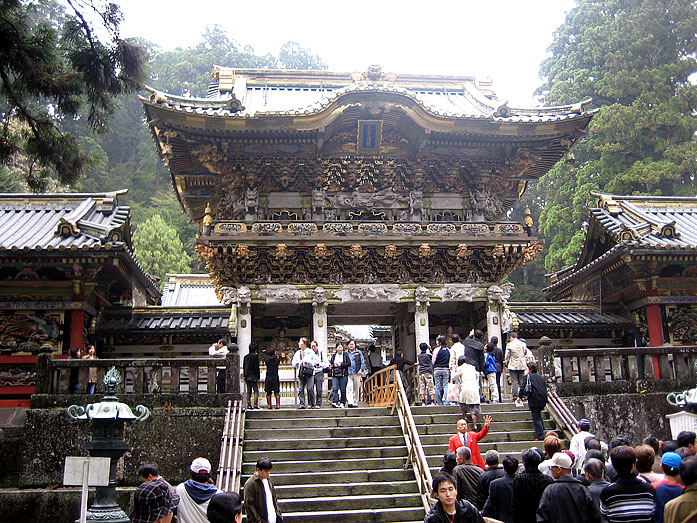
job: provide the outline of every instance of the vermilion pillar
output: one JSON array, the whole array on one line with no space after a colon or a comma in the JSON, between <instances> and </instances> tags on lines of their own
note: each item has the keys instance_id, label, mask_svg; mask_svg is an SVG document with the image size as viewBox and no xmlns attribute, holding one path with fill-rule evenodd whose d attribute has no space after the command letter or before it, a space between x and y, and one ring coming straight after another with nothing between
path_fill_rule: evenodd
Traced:
<instances>
[{"instance_id":1,"label":"vermilion pillar","mask_svg":"<svg viewBox=\"0 0 697 523\"><path fill-rule=\"evenodd\" d=\"M77 347L82 350L84 342L83 336L84 334L85 312L84 310L73 310L71 313L71 321L70 344L69 348Z\"/></svg>"},{"instance_id":2,"label":"vermilion pillar","mask_svg":"<svg viewBox=\"0 0 697 523\"><path fill-rule=\"evenodd\" d=\"M663 326L660 305L655 303L649 303L645 307L650 346L655 347L664 345ZM660 379L660 374L657 356L653 356L652 361L655 379ZM646 295L647 297L657 295L656 291L647 291Z\"/></svg>"}]
</instances>

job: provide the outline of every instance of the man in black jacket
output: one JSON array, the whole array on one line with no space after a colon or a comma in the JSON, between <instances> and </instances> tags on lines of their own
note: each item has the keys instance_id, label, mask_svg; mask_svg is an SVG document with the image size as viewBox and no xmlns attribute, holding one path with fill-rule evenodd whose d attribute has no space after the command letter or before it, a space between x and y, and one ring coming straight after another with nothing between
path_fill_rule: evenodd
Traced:
<instances>
[{"instance_id":1,"label":"man in black jacket","mask_svg":"<svg viewBox=\"0 0 697 523\"><path fill-rule=\"evenodd\" d=\"M247 391L247 409L260 409L258 402L259 394L258 384L260 379L260 371L258 351L258 345L255 341L249 344L249 353L243 357L243 373Z\"/></svg>"},{"instance_id":2,"label":"man in black jacket","mask_svg":"<svg viewBox=\"0 0 697 523\"><path fill-rule=\"evenodd\" d=\"M484 523L484 520L475 507L467 501L457 499L457 487L455 478L451 474L438 472L433 480L433 496L438 500L427 515L423 523L450 523L455 521L458 523Z\"/></svg>"},{"instance_id":3,"label":"man in black jacket","mask_svg":"<svg viewBox=\"0 0 697 523\"><path fill-rule=\"evenodd\" d=\"M505 523L512 523L511 504L512 500L513 482L516 473L518 469L518 459L507 455L503 460L503 468L505 473L503 477L493 480L489 487L488 497L481 515L499 520Z\"/></svg>"},{"instance_id":4,"label":"man in black jacket","mask_svg":"<svg viewBox=\"0 0 697 523\"><path fill-rule=\"evenodd\" d=\"M477 486L478 494L478 508L481 510L484 506L489 495L489 489L491 482L504 476L504 469L499 463L499 453L495 450L490 450L485 453L484 458L486 468L484 472L480 475Z\"/></svg>"},{"instance_id":5,"label":"man in black jacket","mask_svg":"<svg viewBox=\"0 0 697 523\"><path fill-rule=\"evenodd\" d=\"M481 341L484 335L481 330L473 330L464 343L465 351L464 355L468 364L473 365L478 373L483 373L485 364L484 345L482 341ZM481 379L478 380L480 397L480 402L484 403L486 401L482 393L481 383Z\"/></svg>"},{"instance_id":6,"label":"man in black jacket","mask_svg":"<svg viewBox=\"0 0 697 523\"><path fill-rule=\"evenodd\" d=\"M532 417L537 441L544 439L544 425L541 412L545 408L547 401L547 390L544 378L537 373L537 365L533 362L528 362L527 365L526 375L521 384L518 394L519 399L527 398Z\"/></svg>"},{"instance_id":7,"label":"man in black jacket","mask_svg":"<svg viewBox=\"0 0 697 523\"><path fill-rule=\"evenodd\" d=\"M600 523L600 518L588 488L571 475L572 461L570 457L564 453L559 452L552 456L550 468L553 476L556 481L544 490L537 512L537 523L554 523L558 522L571 523Z\"/></svg>"}]
</instances>

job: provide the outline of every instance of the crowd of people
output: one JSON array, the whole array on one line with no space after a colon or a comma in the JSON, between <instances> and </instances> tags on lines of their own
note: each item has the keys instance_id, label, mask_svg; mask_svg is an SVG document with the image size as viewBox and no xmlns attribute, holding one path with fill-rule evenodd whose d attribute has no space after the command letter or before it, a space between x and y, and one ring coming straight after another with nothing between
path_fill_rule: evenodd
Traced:
<instances>
[{"instance_id":1,"label":"crowd of people","mask_svg":"<svg viewBox=\"0 0 697 523\"><path fill-rule=\"evenodd\" d=\"M206 458L198 457L190 464L190 479L174 487L161 477L157 468L152 465L143 465L138 472L142 484L134 491L132 509L129 515L132 523L222 523L241 523L243 516L243 505L241 496L237 492L224 493L214 485L211 475L211 464ZM282 523L283 517L279 509L274 487L270 478L272 463L268 458L260 458L257 462L255 472L244 484L244 510L248 523Z\"/></svg>"},{"instance_id":2,"label":"crowd of people","mask_svg":"<svg viewBox=\"0 0 697 523\"><path fill-rule=\"evenodd\" d=\"M585 418L579 422L579 431L571 440L569 450L563 450L563 442L555 431L547 432L543 444L544 450L533 447L522 451L522 465L514 456L506 456L501 460L498 451L490 450L482 457L477 443L485 437L491 424L491 418L487 416L482 431L468 431L465 418L458 421L456 434L450 438L448 451L443 458L443 466L433 479L432 496L438 500L425 519L426 523L481 522L484 516L508 523L560 522L565 523L697 523L697 449L695 432L681 431L676 439L662 442L653 437L646 438L636 447L623 435L614 436L607 444L591 432L591 422Z\"/></svg>"}]
</instances>

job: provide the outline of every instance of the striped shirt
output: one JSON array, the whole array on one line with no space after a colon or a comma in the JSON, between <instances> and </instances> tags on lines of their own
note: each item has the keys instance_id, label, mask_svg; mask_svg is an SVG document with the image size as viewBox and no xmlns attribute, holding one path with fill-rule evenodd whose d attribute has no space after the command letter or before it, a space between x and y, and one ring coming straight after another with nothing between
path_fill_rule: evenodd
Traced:
<instances>
[{"instance_id":1,"label":"striped shirt","mask_svg":"<svg viewBox=\"0 0 697 523\"><path fill-rule=\"evenodd\" d=\"M614 483L605 488L600 495L600 508L602 516L606 518L609 523L630 523L653 522L656 503L656 493L652 486L635 478L620 478Z\"/></svg>"}]
</instances>

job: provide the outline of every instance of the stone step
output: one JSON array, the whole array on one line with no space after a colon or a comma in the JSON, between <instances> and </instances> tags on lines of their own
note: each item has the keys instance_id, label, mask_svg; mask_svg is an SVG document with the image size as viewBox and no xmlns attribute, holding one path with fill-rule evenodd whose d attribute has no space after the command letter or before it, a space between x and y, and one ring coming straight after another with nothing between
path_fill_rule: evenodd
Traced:
<instances>
[{"instance_id":1,"label":"stone step","mask_svg":"<svg viewBox=\"0 0 697 523\"><path fill-rule=\"evenodd\" d=\"M276 492L279 499L302 498L312 497L310 495L319 493L326 496L346 496L369 495L378 492L383 495L402 494L416 493L418 490L412 473L410 480L404 481L393 481L380 483L374 482L364 482L341 484L326 484L319 487L316 485L298 485L294 484L286 485L275 485Z\"/></svg>"},{"instance_id":2,"label":"stone step","mask_svg":"<svg viewBox=\"0 0 697 523\"><path fill-rule=\"evenodd\" d=\"M317 428L325 428L350 427L358 425L365 426L391 426L398 425L398 420L397 416L378 415L361 417L352 416L326 417L299 417L291 420L294 427ZM264 418L247 419L245 426L246 430L265 429L279 425L280 421L278 419ZM291 419L282 421L290 422Z\"/></svg>"},{"instance_id":3,"label":"stone step","mask_svg":"<svg viewBox=\"0 0 697 523\"><path fill-rule=\"evenodd\" d=\"M244 444L245 452L251 451L311 449L326 449L329 445L325 439L286 439L287 434L283 434L284 438L273 437L267 434L270 439L245 439ZM392 447L406 444L402 434L398 435L388 436L356 437L342 437L336 438L331 441L331 448L335 449L346 448Z\"/></svg>"},{"instance_id":4,"label":"stone step","mask_svg":"<svg viewBox=\"0 0 697 523\"><path fill-rule=\"evenodd\" d=\"M381 482L404 481L415 481L413 470L400 468L392 469L368 470L333 471L305 473L277 473L275 464L272 473L272 477L274 485L310 485L321 486L329 484L363 483L370 482L377 485ZM244 484L251 474L241 474L241 485L245 485Z\"/></svg>"},{"instance_id":5,"label":"stone step","mask_svg":"<svg viewBox=\"0 0 697 523\"><path fill-rule=\"evenodd\" d=\"M454 414L460 413L460 408L456 405L443 405L445 406L431 405L423 406L419 405L411 406L412 414L415 415L435 413ZM520 411L529 411L526 403L524 407L516 407L514 403L510 402L503 402L505 403L491 404L481 404L482 411L486 414L497 412Z\"/></svg>"},{"instance_id":6,"label":"stone step","mask_svg":"<svg viewBox=\"0 0 697 523\"><path fill-rule=\"evenodd\" d=\"M283 473L298 473L322 471L375 470L385 467L388 468L397 468L404 465L407 455L396 457L373 458L342 460L333 459L325 460L317 460L311 451L306 452L298 452L296 458L308 458L304 460L272 462L274 474ZM255 470L256 460L252 462L243 462L242 469L242 474L251 475Z\"/></svg>"},{"instance_id":7,"label":"stone step","mask_svg":"<svg viewBox=\"0 0 697 523\"><path fill-rule=\"evenodd\" d=\"M299 418L347 417L354 417L356 418L378 416L386 416L390 415L390 409L385 407L378 407L340 408L323 407L319 409L271 409L247 410L245 413L246 419L250 420L265 419L289 419L293 420Z\"/></svg>"},{"instance_id":8,"label":"stone step","mask_svg":"<svg viewBox=\"0 0 697 523\"><path fill-rule=\"evenodd\" d=\"M425 515L423 506L409 508L387 508L377 511L370 509L362 509L339 511L318 511L310 513L301 512L289 513L283 513L284 522L292 521L306 523L325 523L329 521L344 521L352 523L372 523L423 522Z\"/></svg>"},{"instance_id":9,"label":"stone step","mask_svg":"<svg viewBox=\"0 0 697 523\"><path fill-rule=\"evenodd\" d=\"M245 429L245 438L257 440L270 439L276 439L281 433L285 439L317 439L328 440L338 438L363 437L384 436L398 436L402 435L402 431L399 425L384 427L380 427L357 425L350 427L318 428L307 428L294 424L292 428L287 428L277 427L273 430L267 429Z\"/></svg>"},{"instance_id":10,"label":"stone step","mask_svg":"<svg viewBox=\"0 0 697 523\"><path fill-rule=\"evenodd\" d=\"M492 422L491 431L502 432L528 431L533 429L533 425L531 420L527 421L508 421ZM444 423L432 423L434 424L417 425L417 430L420 436L424 435L441 434L448 434L453 435L456 431L456 424ZM553 420L544 420L546 427L554 426Z\"/></svg>"},{"instance_id":11,"label":"stone step","mask_svg":"<svg viewBox=\"0 0 697 523\"><path fill-rule=\"evenodd\" d=\"M416 424L445 423L452 423L454 426L461 417L462 419L462 413L445 413L441 414L437 413L433 413L429 414L424 414L412 415ZM530 412L526 410L521 412L513 411L493 412L490 414L494 423L507 421L531 421L531 417ZM483 417L479 421L483 424Z\"/></svg>"},{"instance_id":12,"label":"stone step","mask_svg":"<svg viewBox=\"0 0 697 523\"><path fill-rule=\"evenodd\" d=\"M339 511L350 510L360 507L370 507L371 509L400 508L408 509L421 506L421 499L418 493L396 494L387 495L381 493L377 494L353 496L349 495L342 495L330 497L316 497L285 499L279 499L279 507L282 513L289 513L327 511Z\"/></svg>"},{"instance_id":13,"label":"stone step","mask_svg":"<svg viewBox=\"0 0 697 523\"><path fill-rule=\"evenodd\" d=\"M483 441L480 441L478 445L480 452L482 455L489 450L496 450L501 454L507 454L513 452L519 452L523 449L534 447L543 449L543 442L531 440L523 440L515 442L507 442L495 441L487 442L488 438ZM428 456L442 456L448 449L448 443L436 445L423 445L424 453Z\"/></svg>"},{"instance_id":14,"label":"stone step","mask_svg":"<svg viewBox=\"0 0 697 523\"><path fill-rule=\"evenodd\" d=\"M337 448L332 445L328 449L325 441L323 448L307 449L312 459L325 460L331 459L338 460L365 459L371 458L376 459L390 457L402 457L407 455L407 450L402 437L402 445L398 446ZM298 455L297 449L293 450L283 449L271 450L267 449L248 451L244 453L245 459L251 462L256 462L259 458L266 457L274 463L280 461L297 459ZM368 443L374 444L374 442L370 441Z\"/></svg>"}]
</instances>

